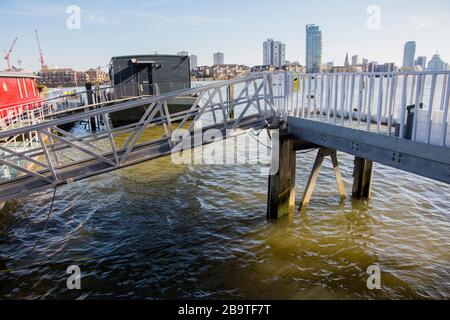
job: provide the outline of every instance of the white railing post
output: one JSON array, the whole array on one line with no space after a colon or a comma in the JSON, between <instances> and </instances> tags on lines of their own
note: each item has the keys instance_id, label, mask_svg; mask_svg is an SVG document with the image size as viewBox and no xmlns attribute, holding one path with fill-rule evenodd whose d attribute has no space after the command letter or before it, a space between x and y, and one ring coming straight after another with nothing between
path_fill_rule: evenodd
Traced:
<instances>
[{"instance_id":1,"label":"white railing post","mask_svg":"<svg viewBox=\"0 0 450 320\"><path fill-rule=\"evenodd\" d=\"M383 100L383 76L380 76L379 81L379 85L378 90L379 90L378 94L377 113L377 133L380 133L381 129L382 108Z\"/></svg>"},{"instance_id":2,"label":"white railing post","mask_svg":"<svg viewBox=\"0 0 450 320\"><path fill-rule=\"evenodd\" d=\"M417 120L420 107L420 99L422 95L421 91L422 89L422 75L418 75L417 83L416 88L416 96L414 104L415 105L414 116L412 132L412 140L414 141L416 140L417 132Z\"/></svg>"},{"instance_id":3,"label":"white railing post","mask_svg":"<svg viewBox=\"0 0 450 320\"><path fill-rule=\"evenodd\" d=\"M432 79L432 81L430 93L430 98L428 108L427 120L426 135L426 143L430 144L431 134L431 130L432 122L434 97L435 93L436 84L437 74L433 74Z\"/></svg>"},{"instance_id":4,"label":"white railing post","mask_svg":"<svg viewBox=\"0 0 450 320\"><path fill-rule=\"evenodd\" d=\"M444 146L446 145L446 137L448 130L448 121L447 121L449 109L450 91L450 76L447 77L446 85L446 89L445 100L443 108L443 117L441 133L441 145ZM443 85L445 86L445 82Z\"/></svg>"},{"instance_id":5,"label":"white railing post","mask_svg":"<svg viewBox=\"0 0 450 320\"><path fill-rule=\"evenodd\" d=\"M344 120L345 116L344 113L345 109L346 93L347 75L344 74L341 80L341 87L340 112L341 122L341 126L344 126Z\"/></svg>"},{"instance_id":6,"label":"white railing post","mask_svg":"<svg viewBox=\"0 0 450 320\"><path fill-rule=\"evenodd\" d=\"M337 114L338 98L339 80L339 74L335 74L335 81L334 96L334 100L333 117L334 125L338 124L337 123Z\"/></svg>"}]
</instances>

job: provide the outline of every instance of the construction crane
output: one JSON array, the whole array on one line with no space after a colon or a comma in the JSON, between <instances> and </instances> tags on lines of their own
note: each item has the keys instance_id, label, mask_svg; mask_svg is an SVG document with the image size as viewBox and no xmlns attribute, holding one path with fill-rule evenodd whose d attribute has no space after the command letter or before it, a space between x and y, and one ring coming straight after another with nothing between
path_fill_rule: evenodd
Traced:
<instances>
[{"instance_id":1,"label":"construction crane","mask_svg":"<svg viewBox=\"0 0 450 320\"><path fill-rule=\"evenodd\" d=\"M18 40L18 37L16 37L13 42L9 50L8 51L4 50L5 55L4 58L6 61L7 65L7 69L8 71L11 70L10 60L10 56L13 49L17 40Z\"/></svg>"},{"instance_id":2,"label":"construction crane","mask_svg":"<svg viewBox=\"0 0 450 320\"><path fill-rule=\"evenodd\" d=\"M41 70L42 70L46 68L45 65L43 53L41 49L38 33L38 32L36 29L35 31L37 43L39 54L40 56L39 61L41 65Z\"/></svg>"}]
</instances>

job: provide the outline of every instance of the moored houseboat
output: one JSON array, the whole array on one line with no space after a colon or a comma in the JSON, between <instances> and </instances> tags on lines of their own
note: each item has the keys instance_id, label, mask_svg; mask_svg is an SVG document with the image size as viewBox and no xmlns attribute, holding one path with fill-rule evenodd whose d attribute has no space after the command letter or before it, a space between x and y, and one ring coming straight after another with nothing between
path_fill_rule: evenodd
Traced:
<instances>
[{"instance_id":1,"label":"moored houseboat","mask_svg":"<svg viewBox=\"0 0 450 320\"><path fill-rule=\"evenodd\" d=\"M143 97L167 93L192 87L191 86L190 65L189 57L180 55L165 55L155 54L153 55L130 55L111 58L110 69L110 76L112 85L114 88L114 99L120 99L134 97ZM119 126L137 122L144 113L148 105L145 105L115 113L111 113L110 116L113 126ZM197 98L190 96L178 97L168 101L168 112L172 114L188 110L195 102Z\"/></svg>"},{"instance_id":2,"label":"moored houseboat","mask_svg":"<svg viewBox=\"0 0 450 320\"><path fill-rule=\"evenodd\" d=\"M16 116L28 111L39 107L41 102L45 99L45 94L39 90L37 83L38 76L31 73L20 72L0 71L0 119L4 121L9 118Z\"/></svg>"}]
</instances>

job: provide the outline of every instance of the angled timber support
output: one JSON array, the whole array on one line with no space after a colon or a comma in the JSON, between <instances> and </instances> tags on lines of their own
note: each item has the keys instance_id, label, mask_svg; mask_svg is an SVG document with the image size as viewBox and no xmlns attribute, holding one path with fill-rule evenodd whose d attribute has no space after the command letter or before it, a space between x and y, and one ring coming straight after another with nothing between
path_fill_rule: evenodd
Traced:
<instances>
[{"instance_id":1,"label":"angled timber support","mask_svg":"<svg viewBox=\"0 0 450 320\"><path fill-rule=\"evenodd\" d=\"M268 202L267 217L270 219L276 219L293 213L295 209L295 179L296 157L296 153L294 147L294 138L290 136L284 136L280 135L278 162L279 160L278 172L274 175L269 175L268 198Z\"/></svg>"},{"instance_id":2,"label":"angled timber support","mask_svg":"<svg viewBox=\"0 0 450 320\"><path fill-rule=\"evenodd\" d=\"M373 169L373 162L369 160L355 156L354 165L353 179L352 197L359 199L366 198L370 198L371 194L372 177Z\"/></svg>"},{"instance_id":3,"label":"angled timber support","mask_svg":"<svg viewBox=\"0 0 450 320\"><path fill-rule=\"evenodd\" d=\"M310 174L309 180L308 181L299 207L299 211L304 211L307 207L311 198L314 188L318 178L323 161L326 156L330 156L335 174L340 197L342 201L345 197L345 190L344 185L338 163L336 152L336 150L321 147L318 152Z\"/></svg>"}]
</instances>

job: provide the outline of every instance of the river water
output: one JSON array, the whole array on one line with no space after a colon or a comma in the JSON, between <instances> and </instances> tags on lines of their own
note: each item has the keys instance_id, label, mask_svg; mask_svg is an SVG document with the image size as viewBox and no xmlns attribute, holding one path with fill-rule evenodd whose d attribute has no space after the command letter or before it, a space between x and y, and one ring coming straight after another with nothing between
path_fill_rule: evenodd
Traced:
<instances>
[{"instance_id":1,"label":"river water","mask_svg":"<svg viewBox=\"0 0 450 320\"><path fill-rule=\"evenodd\" d=\"M347 199L340 204L333 171L329 160L325 161L314 194L306 212L276 221L266 220L267 177L260 174L261 165L255 164L227 165L174 165L168 156L57 188L52 213L46 225L53 193L51 189L10 203L0 217L0 298L89 299L117 298L134 299L210 298L231 299L363 299L450 298L450 186L380 165L375 163L372 198L368 201ZM297 154L297 204L300 200L316 152ZM347 193L351 192L353 160L349 155L338 153ZM81 270L81 290L68 290L66 268L77 264ZM367 289L367 268L372 265L381 267L381 290Z\"/></svg>"}]
</instances>

